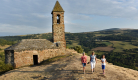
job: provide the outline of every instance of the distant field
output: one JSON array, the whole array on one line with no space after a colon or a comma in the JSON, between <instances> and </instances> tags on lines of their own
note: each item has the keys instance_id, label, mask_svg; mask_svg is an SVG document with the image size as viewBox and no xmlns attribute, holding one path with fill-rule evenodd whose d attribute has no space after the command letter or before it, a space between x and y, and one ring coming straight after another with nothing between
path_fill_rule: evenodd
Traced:
<instances>
[{"instance_id":1,"label":"distant field","mask_svg":"<svg viewBox=\"0 0 138 80\"><path fill-rule=\"evenodd\" d=\"M73 40L69 40L72 41L72 44L67 44L66 46L70 48L73 47L77 46L79 43L80 42Z\"/></svg>"},{"instance_id":2,"label":"distant field","mask_svg":"<svg viewBox=\"0 0 138 80\"><path fill-rule=\"evenodd\" d=\"M105 53L106 52L99 51L95 51L95 55L98 55L96 54L101 55ZM90 51L86 54L90 56L92 53L92 51Z\"/></svg>"},{"instance_id":3,"label":"distant field","mask_svg":"<svg viewBox=\"0 0 138 80\"><path fill-rule=\"evenodd\" d=\"M0 67L3 62L4 64L4 59L5 61L4 57L5 59L4 55L5 57L4 50L4 49L10 46L10 45L1 46L0 44L0 50L1 48L0 53Z\"/></svg>"},{"instance_id":4,"label":"distant field","mask_svg":"<svg viewBox=\"0 0 138 80\"><path fill-rule=\"evenodd\" d=\"M0 48L3 49L4 49L10 46L10 45L1 46L0 44Z\"/></svg>"},{"instance_id":5,"label":"distant field","mask_svg":"<svg viewBox=\"0 0 138 80\"><path fill-rule=\"evenodd\" d=\"M90 50L95 51L99 51L97 50L102 51L111 51L115 49L113 48L112 47L112 43L108 41L97 41L96 44L106 44L108 46L106 47L97 47Z\"/></svg>"},{"instance_id":6,"label":"distant field","mask_svg":"<svg viewBox=\"0 0 138 80\"><path fill-rule=\"evenodd\" d=\"M111 34L95 34L96 37L100 36L104 36L113 35Z\"/></svg>"},{"instance_id":7,"label":"distant field","mask_svg":"<svg viewBox=\"0 0 138 80\"><path fill-rule=\"evenodd\" d=\"M101 42L109 46L109 45L113 45L109 42Z\"/></svg>"},{"instance_id":8,"label":"distant field","mask_svg":"<svg viewBox=\"0 0 138 80\"><path fill-rule=\"evenodd\" d=\"M98 47L91 49L94 51L99 51L97 50L102 51L112 51L113 50L115 52L123 52L123 50L128 49L138 48L138 46L132 45L131 42L119 41L109 41L111 42L103 41L104 42L100 41L95 43L97 44L101 44L102 43L107 45L107 47ZM113 47L113 48L112 49L112 47Z\"/></svg>"},{"instance_id":9,"label":"distant field","mask_svg":"<svg viewBox=\"0 0 138 80\"><path fill-rule=\"evenodd\" d=\"M111 46L112 44L112 43L106 40L102 41L97 41L96 44L106 44L107 46Z\"/></svg>"},{"instance_id":10,"label":"distant field","mask_svg":"<svg viewBox=\"0 0 138 80\"><path fill-rule=\"evenodd\" d=\"M114 50L114 48L108 47L97 47L91 50L95 51L99 51L97 50L104 51L110 51Z\"/></svg>"},{"instance_id":11,"label":"distant field","mask_svg":"<svg viewBox=\"0 0 138 80\"><path fill-rule=\"evenodd\" d=\"M117 52L123 52L124 49L129 49L138 48L138 46L133 46L135 45L130 44L130 42L120 41L111 41L109 42L113 43L113 47L114 47L116 48L112 51Z\"/></svg>"},{"instance_id":12,"label":"distant field","mask_svg":"<svg viewBox=\"0 0 138 80\"><path fill-rule=\"evenodd\" d=\"M4 49L10 46L10 45L1 46L0 44L0 49L3 49L1 50L0 51L0 52L4 52Z\"/></svg>"},{"instance_id":13,"label":"distant field","mask_svg":"<svg viewBox=\"0 0 138 80\"><path fill-rule=\"evenodd\" d=\"M99 51L97 50L104 51L112 51L113 50L115 52L123 52L124 49L129 49L138 48L138 46L135 46L130 43L131 42L119 41L112 41L108 42L100 42L98 43L103 43L109 46L105 47L98 47L91 49L94 51ZM113 47L113 48L112 49L112 47Z\"/></svg>"}]
</instances>

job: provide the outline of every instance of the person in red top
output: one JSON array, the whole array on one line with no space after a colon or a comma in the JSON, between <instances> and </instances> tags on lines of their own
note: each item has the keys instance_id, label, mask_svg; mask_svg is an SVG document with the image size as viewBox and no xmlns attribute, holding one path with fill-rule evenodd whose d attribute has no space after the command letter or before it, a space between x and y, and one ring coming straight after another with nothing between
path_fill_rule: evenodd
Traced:
<instances>
[{"instance_id":1,"label":"person in red top","mask_svg":"<svg viewBox=\"0 0 138 80\"><path fill-rule=\"evenodd\" d=\"M85 52L83 52L83 56L81 58L81 62L83 66L83 71L85 75L85 67L87 64L87 56L85 56Z\"/></svg>"}]
</instances>

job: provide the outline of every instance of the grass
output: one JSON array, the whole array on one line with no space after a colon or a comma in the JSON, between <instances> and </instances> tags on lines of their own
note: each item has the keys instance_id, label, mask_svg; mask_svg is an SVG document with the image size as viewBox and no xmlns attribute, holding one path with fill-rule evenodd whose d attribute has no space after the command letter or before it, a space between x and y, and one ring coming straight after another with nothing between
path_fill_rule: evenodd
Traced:
<instances>
[{"instance_id":1,"label":"grass","mask_svg":"<svg viewBox=\"0 0 138 80\"><path fill-rule=\"evenodd\" d=\"M0 46L0 50L1 48L0 53L0 75L8 71L13 69L13 67L9 64L5 64L4 61L5 63L5 58L4 49L10 46L11 45L6 45L4 46Z\"/></svg>"},{"instance_id":2,"label":"grass","mask_svg":"<svg viewBox=\"0 0 138 80\"><path fill-rule=\"evenodd\" d=\"M138 70L138 67L136 67L136 70Z\"/></svg>"},{"instance_id":3,"label":"grass","mask_svg":"<svg viewBox=\"0 0 138 80\"><path fill-rule=\"evenodd\" d=\"M138 48L138 46L135 46L130 43L131 42L119 41L111 41L109 42L113 43L113 47L116 48L112 51L117 52L123 52L124 49L129 49Z\"/></svg>"},{"instance_id":4,"label":"grass","mask_svg":"<svg viewBox=\"0 0 138 80\"><path fill-rule=\"evenodd\" d=\"M5 59L4 49L10 46L10 45L1 46L0 44L0 61L3 61L4 63Z\"/></svg>"},{"instance_id":5,"label":"grass","mask_svg":"<svg viewBox=\"0 0 138 80\"><path fill-rule=\"evenodd\" d=\"M0 75L8 71L13 69L13 67L9 64L5 64L4 61L5 63L5 59L4 52L1 52L0 55Z\"/></svg>"},{"instance_id":6,"label":"grass","mask_svg":"<svg viewBox=\"0 0 138 80\"><path fill-rule=\"evenodd\" d=\"M113 44L109 41L97 41L96 44L106 44L108 46Z\"/></svg>"},{"instance_id":7,"label":"grass","mask_svg":"<svg viewBox=\"0 0 138 80\"><path fill-rule=\"evenodd\" d=\"M113 34L102 34L98 33L100 34L95 34L96 37L101 36L106 36L111 35Z\"/></svg>"},{"instance_id":8,"label":"grass","mask_svg":"<svg viewBox=\"0 0 138 80\"><path fill-rule=\"evenodd\" d=\"M3 64L0 65L0 75L8 71L13 69L12 65L3 63Z\"/></svg>"},{"instance_id":9,"label":"grass","mask_svg":"<svg viewBox=\"0 0 138 80\"><path fill-rule=\"evenodd\" d=\"M107 46L111 45L111 42L102 42L102 43L107 45Z\"/></svg>"},{"instance_id":10,"label":"grass","mask_svg":"<svg viewBox=\"0 0 138 80\"><path fill-rule=\"evenodd\" d=\"M72 41L72 44L67 44L66 46L69 48L77 46L79 43L79 41L71 40L69 41Z\"/></svg>"},{"instance_id":11,"label":"grass","mask_svg":"<svg viewBox=\"0 0 138 80\"><path fill-rule=\"evenodd\" d=\"M97 47L92 49L92 50L97 51L97 50L104 51L111 51L115 48L112 48L112 43L109 41L97 41L96 44L104 44L108 46L106 47Z\"/></svg>"},{"instance_id":12,"label":"grass","mask_svg":"<svg viewBox=\"0 0 138 80\"><path fill-rule=\"evenodd\" d=\"M106 52L99 51L95 51L95 55L102 55ZM92 52L93 51L90 51L86 54L90 56Z\"/></svg>"},{"instance_id":13,"label":"grass","mask_svg":"<svg viewBox=\"0 0 138 80\"><path fill-rule=\"evenodd\" d=\"M0 52L4 52L4 49L10 46L10 45L1 46L0 44Z\"/></svg>"},{"instance_id":14,"label":"grass","mask_svg":"<svg viewBox=\"0 0 138 80\"><path fill-rule=\"evenodd\" d=\"M109 52L114 50L114 48L110 47L95 47L97 48L93 48L92 50L97 51L108 51Z\"/></svg>"},{"instance_id":15,"label":"grass","mask_svg":"<svg viewBox=\"0 0 138 80\"><path fill-rule=\"evenodd\" d=\"M95 54L102 55L106 52L99 51L101 52L95 51Z\"/></svg>"}]
</instances>

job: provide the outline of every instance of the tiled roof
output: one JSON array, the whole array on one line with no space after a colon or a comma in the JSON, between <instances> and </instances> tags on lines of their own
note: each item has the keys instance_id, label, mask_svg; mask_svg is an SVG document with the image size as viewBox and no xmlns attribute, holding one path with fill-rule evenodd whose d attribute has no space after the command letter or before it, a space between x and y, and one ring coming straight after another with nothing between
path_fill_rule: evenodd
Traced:
<instances>
[{"instance_id":1,"label":"tiled roof","mask_svg":"<svg viewBox=\"0 0 138 80\"><path fill-rule=\"evenodd\" d=\"M58 48L55 43L53 43L45 39L24 39L19 42L5 49L6 50L13 50L18 51L31 50L37 50L50 49L57 49Z\"/></svg>"},{"instance_id":2,"label":"tiled roof","mask_svg":"<svg viewBox=\"0 0 138 80\"><path fill-rule=\"evenodd\" d=\"M56 3L52 11L53 12L64 12L64 11L59 2L57 0Z\"/></svg>"}]
</instances>

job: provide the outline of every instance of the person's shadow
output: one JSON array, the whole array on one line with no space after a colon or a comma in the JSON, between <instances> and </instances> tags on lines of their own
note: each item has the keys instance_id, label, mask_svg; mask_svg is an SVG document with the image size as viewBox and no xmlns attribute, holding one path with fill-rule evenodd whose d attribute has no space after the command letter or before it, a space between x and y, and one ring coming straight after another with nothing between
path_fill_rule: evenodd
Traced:
<instances>
[{"instance_id":1,"label":"person's shadow","mask_svg":"<svg viewBox=\"0 0 138 80\"><path fill-rule=\"evenodd\" d=\"M106 78L106 76L102 73L101 73L97 76L100 77Z\"/></svg>"}]
</instances>

